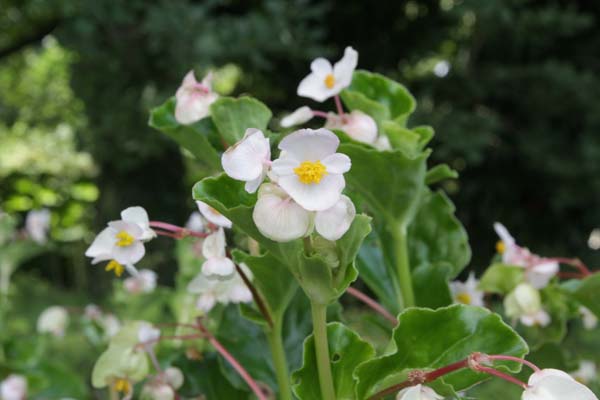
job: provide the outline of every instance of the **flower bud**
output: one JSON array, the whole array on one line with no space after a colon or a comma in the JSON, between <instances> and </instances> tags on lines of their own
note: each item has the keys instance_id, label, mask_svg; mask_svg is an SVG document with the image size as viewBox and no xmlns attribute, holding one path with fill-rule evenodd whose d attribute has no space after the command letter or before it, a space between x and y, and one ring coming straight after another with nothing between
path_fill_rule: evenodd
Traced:
<instances>
[{"instance_id":1,"label":"flower bud","mask_svg":"<svg viewBox=\"0 0 600 400\"><path fill-rule=\"evenodd\" d=\"M55 336L60 337L64 336L65 330L69 320L69 316L67 311L64 307L58 306L52 306L43 311L39 317L37 323L37 331L40 333L50 333Z\"/></svg>"},{"instance_id":2,"label":"flower bud","mask_svg":"<svg viewBox=\"0 0 600 400\"><path fill-rule=\"evenodd\" d=\"M578 382L568 374L562 371L554 369L543 369L532 374L528 381L528 388L523 392L521 400L599 400L592 391L584 385Z\"/></svg>"},{"instance_id":3,"label":"flower bud","mask_svg":"<svg viewBox=\"0 0 600 400\"><path fill-rule=\"evenodd\" d=\"M27 381L23 376L15 374L11 374L5 379L0 383L0 399L5 400L25 400L27 393Z\"/></svg>"},{"instance_id":4,"label":"flower bud","mask_svg":"<svg viewBox=\"0 0 600 400\"><path fill-rule=\"evenodd\" d=\"M141 400L175 400L175 394L173 388L166 384L156 382L152 382L145 385L140 396Z\"/></svg>"},{"instance_id":5,"label":"flower bud","mask_svg":"<svg viewBox=\"0 0 600 400\"><path fill-rule=\"evenodd\" d=\"M184 376L182 372L179 368L175 367L170 367L165 370L165 376L167 381L170 386L177 390L178 389L183 385L184 381Z\"/></svg>"},{"instance_id":6,"label":"flower bud","mask_svg":"<svg viewBox=\"0 0 600 400\"><path fill-rule=\"evenodd\" d=\"M377 136L377 126L374 120L369 115L357 110L355 110L348 114L340 115L332 113L329 114L325 126L328 129L337 129L342 130L353 139L360 142L371 144L375 143Z\"/></svg>"},{"instance_id":7,"label":"flower bud","mask_svg":"<svg viewBox=\"0 0 600 400\"><path fill-rule=\"evenodd\" d=\"M285 128L290 127L296 125L300 125L308 121L313 118L313 112L308 106L304 106L297 109L292 113L281 119L280 125Z\"/></svg>"}]
</instances>

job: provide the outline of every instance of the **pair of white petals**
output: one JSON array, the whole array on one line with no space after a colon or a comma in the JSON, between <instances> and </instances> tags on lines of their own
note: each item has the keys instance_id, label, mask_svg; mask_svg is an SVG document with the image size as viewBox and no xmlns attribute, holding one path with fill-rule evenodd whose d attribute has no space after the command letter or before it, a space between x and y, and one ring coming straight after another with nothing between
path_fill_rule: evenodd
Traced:
<instances>
[{"instance_id":1,"label":"pair of white petals","mask_svg":"<svg viewBox=\"0 0 600 400\"><path fill-rule=\"evenodd\" d=\"M210 114L210 105L218 99L218 95L213 91L211 86L212 76L210 73L205 76L202 82L198 82L195 77L193 70L186 74L181 85L178 89L175 96L176 97L175 118L179 123L184 125L191 124L204 118Z\"/></svg>"}]
</instances>

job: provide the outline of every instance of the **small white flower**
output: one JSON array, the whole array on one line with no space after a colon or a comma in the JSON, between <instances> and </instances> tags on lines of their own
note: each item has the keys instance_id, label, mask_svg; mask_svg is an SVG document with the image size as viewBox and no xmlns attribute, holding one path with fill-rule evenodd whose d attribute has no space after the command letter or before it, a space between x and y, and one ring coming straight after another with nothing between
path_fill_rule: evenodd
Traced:
<instances>
[{"instance_id":1,"label":"small white flower","mask_svg":"<svg viewBox=\"0 0 600 400\"><path fill-rule=\"evenodd\" d=\"M227 149L223 154L221 159L223 168L227 175L235 179L247 182L244 189L251 193L255 192L263 181L267 174L268 169L271 163L271 156L269 139L265 137L262 131L254 128L250 128L246 130L243 139Z\"/></svg>"},{"instance_id":2,"label":"small white flower","mask_svg":"<svg viewBox=\"0 0 600 400\"><path fill-rule=\"evenodd\" d=\"M179 368L175 367L168 367L165 371L165 377L169 385L176 390L182 386L184 382L184 376L182 372Z\"/></svg>"},{"instance_id":3,"label":"small white flower","mask_svg":"<svg viewBox=\"0 0 600 400\"><path fill-rule=\"evenodd\" d=\"M355 110L350 113L342 115L340 115L333 113L329 113L325 126L328 129L338 129L343 131L354 140L369 144L374 144L377 138L377 134L378 130L375 121L368 115L358 110Z\"/></svg>"},{"instance_id":4,"label":"small white flower","mask_svg":"<svg viewBox=\"0 0 600 400\"><path fill-rule=\"evenodd\" d=\"M145 293L151 293L156 288L157 282L157 274L153 271L147 269L143 269L138 272L137 276L132 276L125 279L123 283L126 291L132 294Z\"/></svg>"},{"instance_id":5,"label":"small white flower","mask_svg":"<svg viewBox=\"0 0 600 400\"><path fill-rule=\"evenodd\" d=\"M272 163L272 170L277 178L277 183L302 207L311 211L319 211L329 209L339 200L341 193L345 186L344 173L350 169L352 163L347 155L335 152L339 144L339 139L331 131L324 129L303 129L290 134L281 141L278 147L281 151L280 157Z\"/></svg>"},{"instance_id":6,"label":"small white flower","mask_svg":"<svg viewBox=\"0 0 600 400\"><path fill-rule=\"evenodd\" d=\"M582 317L584 327L588 330L591 330L596 328L598 324L598 317L592 312L587 308L583 306L579 307L579 311Z\"/></svg>"},{"instance_id":7,"label":"small white flower","mask_svg":"<svg viewBox=\"0 0 600 400\"><path fill-rule=\"evenodd\" d=\"M484 292L479 290L478 289L479 281L475 278L474 273L470 273L468 279L464 283L459 281L454 281L450 283L450 287L455 302L458 303L483 307L484 305Z\"/></svg>"},{"instance_id":8,"label":"small white flower","mask_svg":"<svg viewBox=\"0 0 600 400\"><path fill-rule=\"evenodd\" d=\"M68 311L64 307L58 306L51 306L43 311L38 318L37 323L37 331L40 333L50 333L55 336L60 337L64 336L65 331L69 321Z\"/></svg>"},{"instance_id":9,"label":"small white flower","mask_svg":"<svg viewBox=\"0 0 600 400\"><path fill-rule=\"evenodd\" d=\"M144 344L149 342L153 342L157 341L160 337L161 333L159 329L155 328L152 324L146 322L142 322L138 330L138 341Z\"/></svg>"},{"instance_id":10,"label":"small white flower","mask_svg":"<svg viewBox=\"0 0 600 400\"><path fill-rule=\"evenodd\" d=\"M352 76L357 64L358 58L358 53L351 47L346 47L343 58L332 67L331 63L327 60L323 58L317 58L311 64L311 74L304 78L299 85L297 90L297 94L303 97L307 97L319 102L322 102L327 99L338 94L352 82Z\"/></svg>"},{"instance_id":11,"label":"small white flower","mask_svg":"<svg viewBox=\"0 0 600 400\"><path fill-rule=\"evenodd\" d=\"M528 400L599 400L591 390L571 377L570 375L562 371L554 369L543 369L532 374L528 381L529 387L523 392L521 400Z\"/></svg>"},{"instance_id":12,"label":"small white flower","mask_svg":"<svg viewBox=\"0 0 600 400\"><path fill-rule=\"evenodd\" d=\"M217 231L206 237L203 243L202 253L204 258L206 259L202 266L202 273L207 276L229 276L235 272L235 266L231 259L226 256L226 247L225 236L223 228L219 228Z\"/></svg>"},{"instance_id":13,"label":"small white flower","mask_svg":"<svg viewBox=\"0 0 600 400\"><path fill-rule=\"evenodd\" d=\"M550 316L542 309L540 292L531 285L527 283L521 283L510 293L504 298L504 304L506 315L511 318L519 318L522 323L527 326L539 325L540 326L547 326L551 321Z\"/></svg>"},{"instance_id":14,"label":"small white flower","mask_svg":"<svg viewBox=\"0 0 600 400\"><path fill-rule=\"evenodd\" d=\"M201 232L204 230L204 222L200 212L196 211L194 211L190 216L185 226L188 229L192 231Z\"/></svg>"},{"instance_id":15,"label":"small white flower","mask_svg":"<svg viewBox=\"0 0 600 400\"><path fill-rule=\"evenodd\" d=\"M199 210L203 217L211 223L218 226L225 228L231 228L232 222L216 210L207 204L201 201L196 201Z\"/></svg>"},{"instance_id":16,"label":"small white flower","mask_svg":"<svg viewBox=\"0 0 600 400\"><path fill-rule=\"evenodd\" d=\"M259 231L266 237L272 240L280 242L286 242L306 236L310 232L311 226L311 214L299 205L286 193L280 188L273 184L266 183L261 186L258 194L258 198L253 211L253 219Z\"/></svg>"},{"instance_id":17,"label":"small white flower","mask_svg":"<svg viewBox=\"0 0 600 400\"><path fill-rule=\"evenodd\" d=\"M570 375L577 381L583 384L588 384L597 379L598 373L595 361L585 360L581 360L579 364L579 368L575 371L571 372Z\"/></svg>"},{"instance_id":18,"label":"small white flower","mask_svg":"<svg viewBox=\"0 0 600 400\"><path fill-rule=\"evenodd\" d=\"M25 400L27 396L27 382L24 376L15 374L11 374L5 379L0 383L0 399L5 400Z\"/></svg>"},{"instance_id":19,"label":"small white flower","mask_svg":"<svg viewBox=\"0 0 600 400\"><path fill-rule=\"evenodd\" d=\"M444 398L438 394L432 389L426 386L419 384L418 385L412 386L406 388L401 390L396 396L396 400L440 400Z\"/></svg>"},{"instance_id":20,"label":"small white flower","mask_svg":"<svg viewBox=\"0 0 600 400\"><path fill-rule=\"evenodd\" d=\"M212 91L211 82L212 78L212 74L207 74L201 82L197 82L193 70L187 73L176 93L176 99L175 118L181 124L190 124L206 117L210 114L210 105L217 100L218 95Z\"/></svg>"},{"instance_id":21,"label":"small white flower","mask_svg":"<svg viewBox=\"0 0 600 400\"><path fill-rule=\"evenodd\" d=\"M305 123L312 119L314 115L312 110L308 106L304 106L297 109L292 113L288 115L281 119L280 125L285 128L297 125L300 125Z\"/></svg>"},{"instance_id":22,"label":"small white flower","mask_svg":"<svg viewBox=\"0 0 600 400\"><path fill-rule=\"evenodd\" d=\"M39 210L33 210L28 213L26 217L25 224L25 229L31 239L40 244L46 243L47 239L47 234L50 227L51 214L49 210L44 208Z\"/></svg>"},{"instance_id":23,"label":"small white flower","mask_svg":"<svg viewBox=\"0 0 600 400\"><path fill-rule=\"evenodd\" d=\"M149 241L157 236L156 232L150 228L148 215L146 211L143 207L138 206L134 206L126 209L121 212L121 218L123 221L136 223L142 230L141 241Z\"/></svg>"},{"instance_id":24,"label":"small white flower","mask_svg":"<svg viewBox=\"0 0 600 400\"><path fill-rule=\"evenodd\" d=\"M315 229L324 238L331 241L335 241L339 239L346 233L353 221L356 215L356 209L350 198L342 194L339 199L331 208L321 211L316 212L315 221Z\"/></svg>"},{"instance_id":25,"label":"small white flower","mask_svg":"<svg viewBox=\"0 0 600 400\"><path fill-rule=\"evenodd\" d=\"M246 303L252 301L252 295L239 274L235 271L231 276L221 279L208 277L201 273L196 276L188 285L188 291L193 294L198 294L197 307L205 312L210 311L216 303L226 304L233 303ZM252 278L250 271L243 263L240 266L249 280Z\"/></svg>"}]
</instances>

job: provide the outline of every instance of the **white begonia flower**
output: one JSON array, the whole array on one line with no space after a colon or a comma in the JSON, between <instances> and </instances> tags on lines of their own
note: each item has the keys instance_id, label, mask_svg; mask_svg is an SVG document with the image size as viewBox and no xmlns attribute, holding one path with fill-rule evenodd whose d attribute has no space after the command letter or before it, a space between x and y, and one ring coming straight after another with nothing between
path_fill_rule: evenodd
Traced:
<instances>
[{"instance_id":1,"label":"white begonia flower","mask_svg":"<svg viewBox=\"0 0 600 400\"><path fill-rule=\"evenodd\" d=\"M207 260L202 264L202 273L207 276L229 276L235 272L235 266L233 261L226 256L226 245L225 236L223 228L219 228L219 229L204 239L202 250L203 257Z\"/></svg>"},{"instance_id":2,"label":"white begonia flower","mask_svg":"<svg viewBox=\"0 0 600 400\"><path fill-rule=\"evenodd\" d=\"M408 387L401 390L396 396L396 400L441 400L445 397L438 395L434 390L429 387L420 384L416 384L418 385Z\"/></svg>"},{"instance_id":3,"label":"white begonia flower","mask_svg":"<svg viewBox=\"0 0 600 400\"><path fill-rule=\"evenodd\" d=\"M331 208L339 199L345 184L343 173L347 172L351 166L350 158L344 154L336 153L340 141L331 131L324 129L303 129L290 134L281 141L278 147L281 151L280 157L272 163L272 170L277 178L277 183L302 207L310 211L321 211Z\"/></svg>"},{"instance_id":4,"label":"white begonia flower","mask_svg":"<svg viewBox=\"0 0 600 400\"><path fill-rule=\"evenodd\" d=\"M348 230L356 215L356 210L352 201L346 195L341 195L339 199L331 208L321 211L316 212L315 221L314 225L317 232L326 239L331 241L335 241L341 238Z\"/></svg>"},{"instance_id":5,"label":"white begonia flower","mask_svg":"<svg viewBox=\"0 0 600 400\"><path fill-rule=\"evenodd\" d=\"M210 105L219 98L217 93L213 92L211 83L212 79L212 74L207 74L201 82L197 82L193 70L191 70L185 76L181 85L178 89L175 96L176 98L175 119L181 124L190 124L200 120L206 117L210 114Z\"/></svg>"},{"instance_id":6,"label":"white begonia flower","mask_svg":"<svg viewBox=\"0 0 600 400\"><path fill-rule=\"evenodd\" d=\"M313 111L308 106L304 106L297 109L292 113L288 115L281 119L280 125L285 128L306 123L314 117Z\"/></svg>"},{"instance_id":7,"label":"white begonia flower","mask_svg":"<svg viewBox=\"0 0 600 400\"><path fill-rule=\"evenodd\" d=\"M333 113L329 113L325 126L328 129L338 129L343 131L354 140L369 144L374 144L377 138L378 131L376 122L368 115L358 110L351 111L351 113L340 115Z\"/></svg>"},{"instance_id":8,"label":"white begonia flower","mask_svg":"<svg viewBox=\"0 0 600 400\"><path fill-rule=\"evenodd\" d=\"M192 231L201 232L204 230L205 226L203 218L200 213L201 212L195 211L193 212L192 212L186 223L185 227L190 230Z\"/></svg>"},{"instance_id":9,"label":"white begonia flower","mask_svg":"<svg viewBox=\"0 0 600 400\"><path fill-rule=\"evenodd\" d=\"M588 384L597 379L598 375L596 364L594 361L586 360L581 360L579 364L579 368L569 374L575 379L575 380L583 384Z\"/></svg>"},{"instance_id":10,"label":"white begonia flower","mask_svg":"<svg viewBox=\"0 0 600 400\"><path fill-rule=\"evenodd\" d=\"M245 190L250 193L254 193L258 188L265 178L271 162L271 155L269 139L265 137L262 131L254 128L250 128L246 130L243 139L227 149L223 154L221 160L223 169L227 175L234 179L246 182Z\"/></svg>"},{"instance_id":11,"label":"white begonia flower","mask_svg":"<svg viewBox=\"0 0 600 400\"><path fill-rule=\"evenodd\" d=\"M317 58L311 64L311 73L302 80L299 85L297 90L297 94L303 97L307 97L319 102L322 102L329 98L338 94L352 82L352 77L358 61L358 53L351 47L346 47L343 58L332 67L331 63L327 60L323 58Z\"/></svg>"},{"instance_id":12,"label":"white begonia flower","mask_svg":"<svg viewBox=\"0 0 600 400\"><path fill-rule=\"evenodd\" d=\"M58 306L51 306L43 311L38 318L37 323L37 331L40 333L49 333L55 336L60 337L64 336L65 331L69 321L68 311L64 307Z\"/></svg>"},{"instance_id":13,"label":"white begonia flower","mask_svg":"<svg viewBox=\"0 0 600 400\"><path fill-rule=\"evenodd\" d=\"M246 303L252 301L252 294L237 271L235 271L232 275L223 279L219 279L208 277L201 273L196 276L188 285L187 289L190 293L199 295L197 302L197 307L205 312L210 311L217 302L225 305L231 303ZM248 279L252 279L252 274L244 264L240 264L241 269L243 270Z\"/></svg>"},{"instance_id":14,"label":"white begonia flower","mask_svg":"<svg viewBox=\"0 0 600 400\"><path fill-rule=\"evenodd\" d=\"M280 242L285 242L300 238L309 234L312 226L310 213L294 201L287 193L277 186L269 183L264 183L260 188L258 194L258 198L253 211L253 220L261 234L272 240Z\"/></svg>"},{"instance_id":15,"label":"white begonia flower","mask_svg":"<svg viewBox=\"0 0 600 400\"><path fill-rule=\"evenodd\" d=\"M26 217L25 224L25 229L30 238L39 244L43 244L47 242L47 234L50 227L51 214L49 210L44 208L39 210L33 210L29 212Z\"/></svg>"},{"instance_id":16,"label":"white begonia flower","mask_svg":"<svg viewBox=\"0 0 600 400\"><path fill-rule=\"evenodd\" d=\"M547 326L551 321L550 315L542 309L540 292L531 285L527 283L521 283L510 293L504 298L504 304L506 315L511 318L519 318L522 323L527 326L539 325L540 326Z\"/></svg>"},{"instance_id":17,"label":"white begonia flower","mask_svg":"<svg viewBox=\"0 0 600 400\"><path fill-rule=\"evenodd\" d=\"M588 388L584 385L578 382L565 372L554 369L543 369L532 374L527 382L529 386L523 393L521 399L524 400L598 400L595 394Z\"/></svg>"},{"instance_id":18,"label":"white begonia flower","mask_svg":"<svg viewBox=\"0 0 600 400\"><path fill-rule=\"evenodd\" d=\"M121 212L121 218L123 221L136 223L142 230L141 241L149 241L157 236L156 232L150 228L148 215L146 211L143 207L138 206L134 206L126 209Z\"/></svg>"},{"instance_id":19,"label":"white begonia flower","mask_svg":"<svg viewBox=\"0 0 600 400\"><path fill-rule=\"evenodd\" d=\"M583 324L585 329L590 330L594 329L597 327L598 323L598 317L592 312L587 308L583 306L579 307L579 311L582 317Z\"/></svg>"},{"instance_id":20,"label":"white begonia flower","mask_svg":"<svg viewBox=\"0 0 600 400\"><path fill-rule=\"evenodd\" d=\"M467 280L464 283L460 281L454 281L450 283L450 287L455 302L470 305L484 307L484 292L478 289L479 281L475 277L474 273L470 273Z\"/></svg>"},{"instance_id":21,"label":"white begonia flower","mask_svg":"<svg viewBox=\"0 0 600 400\"><path fill-rule=\"evenodd\" d=\"M147 344L145 343L153 344L159 339L161 334L160 329L156 328L151 324L146 322L142 322L138 329L138 339L140 343Z\"/></svg>"},{"instance_id":22,"label":"white begonia flower","mask_svg":"<svg viewBox=\"0 0 600 400\"><path fill-rule=\"evenodd\" d=\"M156 287L157 283L157 274L153 271L147 269L143 269L138 272L137 276L132 276L125 279L123 283L126 291L132 294L145 293L149 293L153 292Z\"/></svg>"},{"instance_id":23,"label":"white begonia flower","mask_svg":"<svg viewBox=\"0 0 600 400\"><path fill-rule=\"evenodd\" d=\"M26 378L22 376L17 374L11 374L0 383L0 399L5 400L25 400L27 396L27 383Z\"/></svg>"},{"instance_id":24,"label":"white begonia flower","mask_svg":"<svg viewBox=\"0 0 600 400\"><path fill-rule=\"evenodd\" d=\"M231 228L232 223L229 219L224 216L219 212L207 204L201 201L196 201L199 210L203 217L211 223L218 226L225 228Z\"/></svg>"},{"instance_id":25,"label":"white begonia flower","mask_svg":"<svg viewBox=\"0 0 600 400\"><path fill-rule=\"evenodd\" d=\"M180 388L184 382L184 376L182 372L179 368L175 367L168 367L164 372L167 383L176 390Z\"/></svg>"}]
</instances>

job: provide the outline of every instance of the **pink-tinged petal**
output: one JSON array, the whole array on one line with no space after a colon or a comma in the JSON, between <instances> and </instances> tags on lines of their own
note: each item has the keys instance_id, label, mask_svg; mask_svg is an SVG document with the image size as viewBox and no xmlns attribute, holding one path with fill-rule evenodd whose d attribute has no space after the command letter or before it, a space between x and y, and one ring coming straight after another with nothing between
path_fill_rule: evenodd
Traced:
<instances>
[{"instance_id":1,"label":"pink-tinged petal","mask_svg":"<svg viewBox=\"0 0 600 400\"><path fill-rule=\"evenodd\" d=\"M279 145L279 149L287 152L291 158L293 158L300 162L307 161L321 161L326 157L334 153L339 145L339 138L329 130L321 128L316 130L310 129L302 129L294 132L282 139Z\"/></svg>"},{"instance_id":2,"label":"pink-tinged petal","mask_svg":"<svg viewBox=\"0 0 600 400\"><path fill-rule=\"evenodd\" d=\"M313 74L317 75L324 79L326 75L333 73L333 69L331 63L327 59L323 58L318 58L313 60L310 67Z\"/></svg>"},{"instance_id":3,"label":"pink-tinged petal","mask_svg":"<svg viewBox=\"0 0 600 400\"><path fill-rule=\"evenodd\" d=\"M333 206L338 200L345 185L345 181L343 176L338 174L328 174L323 177L319 183L315 184L305 184L300 181L296 175L292 175L280 177L278 183L299 205L308 210L313 211L318 211L325 210Z\"/></svg>"},{"instance_id":4,"label":"pink-tinged petal","mask_svg":"<svg viewBox=\"0 0 600 400\"><path fill-rule=\"evenodd\" d=\"M176 99L175 118L178 123L185 125L191 124L200 120L206 117L210 114L210 104L216 100L216 95L210 94L206 95L199 93L194 89L187 90L187 89L176 95Z\"/></svg>"},{"instance_id":5,"label":"pink-tinged petal","mask_svg":"<svg viewBox=\"0 0 600 400\"><path fill-rule=\"evenodd\" d=\"M352 112L341 117L336 114L332 113L329 114L325 127L329 129L338 129L342 130L353 139L357 141L369 144L373 144L377 138L378 129L375 121L369 116L357 110L352 111Z\"/></svg>"},{"instance_id":6,"label":"pink-tinged petal","mask_svg":"<svg viewBox=\"0 0 600 400\"><path fill-rule=\"evenodd\" d=\"M119 263L124 265L131 264L135 264L141 260L145 254L145 248L143 243L139 241L135 241L134 243L128 246L114 246L112 254L114 259Z\"/></svg>"},{"instance_id":7,"label":"pink-tinged petal","mask_svg":"<svg viewBox=\"0 0 600 400\"><path fill-rule=\"evenodd\" d=\"M311 224L310 213L286 196L282 197L275 194L265 194L261 187L262 194L260 194L253 211L253 220L260 232L266 237L272 240L280 242L286 242L303 237L307 234Z\"/></svg>"},{"instance_id":8,"label":"pink-tinged petal","mask_svg":"<svg viewBox=\"0 0 600 400\"><path fill-rule=\"evenodd\" d=\"M315 219L315 229L324 238L331 241L335 241L341 238L347 231L352 223L356 214L356 210L354 205L350 199L346 196L342 195L334 206L326 210L317 212Z\"/></svg>"},{"instance_id":9,"label":"pink-tinged petal","mask_svg":"<svg viewBox=\"0 0 600 400\"><path fill-rule=\"evenodd\" d=\"M192 88L198 83L196 79L195 74L193 70L190 70L185 76L182 82L181 87L186 88Z\"/></svg>"},{"instance_id":10,"label":"pink-tinged petal","mask_svg":"<svg viewBox=\"0 0 600 400\"><path fill-rule=\"evenodd\" d=\"M352 81L353 73L357 65L358 59L358 53L351 47L346 47L343 58L335 64L334 68L335 84L336 89L340 90L350 85Z\"/></svg>"},{"instance_id":11,"label":"pink-tinged petal","mask_svg":"<svg viewBox=\"0 0 600 400\"><path fill-rule=\"evenodd\" d=\"M248 288L243 282L237 284L232 286L229 291L229 298L232 303L247 303L252 301L252 294Z\"/></svg>"},{"instance_id":12,"label":"pink-tinged petal","mask_svg":"<svg viewBox=\"0 0 600 400\"><path fill-rule=\"evenodd\" d=\"M202 266L202 274L209 276L214 276L227 277L232 275L235 271L235 266L233 262L228 258L224 257L222 258L212 258L205 261Z\"/></svg>"},{"instance_id":13,"label":"pink-tinged petal","mask_svg":"<svg viewBox=\"0 0 600 400\"><path fill-rule=\"evenodd\" d=\"M251 181L257 179L263 172L265 163L270 161L270 148L269 141L260 130L253 128L249 128L246 133L243 139L225 151L222 156L222 166L227 175L235 179L245 181Z\"/></svg>"},{"instance_id":14,"label":"pink-tinged petal","mask_svg":"<svg viewBox=\"0 0 600 400\"><path fill-rule=\"evenodd\" d=\"M351 162L350 158L346 155L341 153L336 153L331 155L330 155L323 159L322 163L326 168L327 173L342 174L349 171L351 167Z\"/></svg>"}]
</instances>

